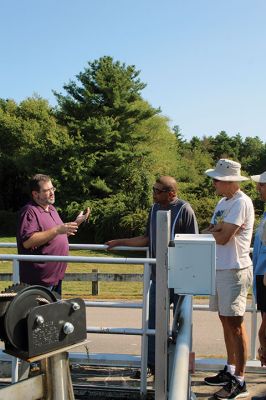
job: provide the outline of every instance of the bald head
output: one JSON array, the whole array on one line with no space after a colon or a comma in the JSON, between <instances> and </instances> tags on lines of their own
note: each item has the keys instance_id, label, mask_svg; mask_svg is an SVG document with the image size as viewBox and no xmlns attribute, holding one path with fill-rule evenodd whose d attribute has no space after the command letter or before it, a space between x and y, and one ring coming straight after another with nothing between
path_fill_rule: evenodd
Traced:
<instances>
[{"instance_id":1,"label":"bald head","mask_svg":"<svg viewBox=\"0 0 266 400\"><path fill-rule=\"evenodd\" d=\"M157 177L156 182L163 186L163 189L165 189L169 191L174 192L176 195L177 193L177 189L178 189L177 185L177 181L173 177L169 176L162 176L158 178Z\"/></svg>"}]
</instances>

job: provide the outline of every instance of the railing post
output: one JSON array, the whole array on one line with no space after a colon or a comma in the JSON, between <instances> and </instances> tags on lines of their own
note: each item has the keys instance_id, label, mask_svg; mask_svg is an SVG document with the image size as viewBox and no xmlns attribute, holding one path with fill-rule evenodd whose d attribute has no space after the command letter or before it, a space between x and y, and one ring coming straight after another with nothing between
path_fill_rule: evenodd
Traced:
<instances>
[{"instance_id":1,"label":"railing post","mask_svg":"<svg viewBox=\"0 0 266 400\"><path fill-rule=\"evenodd\" d=\"M14 357L12 357L12 383L18 382L18 358ZM20 282L19 273L19 261L16 259L14 259L13 262L13 283L15 284Z\"/></svg>"},{"instance_id":2,"label":"railing post","mask_svg":"<svg viewBox=\"0 0 266 400\"><path fill-rule=\"evenodd\" d=\"M20 282L19 273L19 261L16 259L14 259L13 262L13 283L18 283Z\"/></svg>"},{"instance_id":3,"label":"railing post","mask_svg":"<svg viewBox=\"0 0 266 400\"><path fill-rule=\"evenodd\" d=\"M156 313L155 336L155 400L167 400L167 364L169 321L169 301L168 280L168 247L170 239L170 211L157 211L157 218L156 241Z\"/></svg>"},{"instance_id":4,"label":"railing post","mask_svg":"<svg viewBox=\"0 0 266 400\"><path fill-rule=\"evenodd\" d=\"M92 294L93 296L97 296L99 293L99 287L98 274L99 270L97 269L92 269L92 272L95 273L96 273L96 281L93 280L92 283Z\"/></svg>"},{"instance_id":5,"label":"railing post","mask_svg":"<svg viewBox=\"0 0 266 400\"><path fill-rule=\"evenodd\" d=\"M183 301L181 305L181 310L179 318L179 328L178 335L176 341L173 365L169 387L169 393L168 400L187 400L195 397L190 393L189 360L189 356L191 348L192 338L192 295L185 295ZM190 398L188 396L191 394Z\"/></svg>"},{"instance_id":6,"label":"railing post","mask_svg":"<svg viewBox=\"0 0 266 400\"><path fill-rule=\"evenodd\" d=\"M147 331L148 327L149 311L149 299L150 279L150 275L151 269L150 264L146 263L144 265L143 288L143 296L142 319L142 324L143 334L141 338L141 371L140 392L141 398L146 398L147 392L147 372L146 374L147 369L148 349L148 338ZM149 257L149 253L147 249L146 255L147 259Z\"/></svg>"}]
</instances>

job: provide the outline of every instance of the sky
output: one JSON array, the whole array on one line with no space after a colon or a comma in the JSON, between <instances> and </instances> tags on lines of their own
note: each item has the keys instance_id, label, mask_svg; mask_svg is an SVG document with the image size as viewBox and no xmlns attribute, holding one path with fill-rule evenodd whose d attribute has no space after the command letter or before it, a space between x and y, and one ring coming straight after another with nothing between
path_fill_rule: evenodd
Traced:
<instances>
[{"instance_id":1,"label":"sky","mask_svg":"<svg viewBox=\"0 0 266 400\"><path fill-rule=\"evenodd\" d=\"M12 98L18 103L36 94L48 100L51 105L57 105L52 90L64 93L63 86L86 68L88 63L104 56L111 56L116 61L135 66L140 72L140 79L147 85L141 96L154 107L160 107L162 115L169 118L170 126L178 125L184 138L189 140L194 136L203 137L217 134L224 129L230 137L240 133L241 137L256 136L266 142L266 0L81 0L0 0L0 98Z\"/></svg>"}]
</instances>

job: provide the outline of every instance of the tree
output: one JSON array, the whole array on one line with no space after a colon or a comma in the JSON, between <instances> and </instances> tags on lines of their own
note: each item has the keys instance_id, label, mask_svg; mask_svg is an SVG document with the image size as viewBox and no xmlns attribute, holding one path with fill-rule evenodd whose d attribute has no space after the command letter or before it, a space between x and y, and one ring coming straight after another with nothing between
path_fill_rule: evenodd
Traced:
<instances>
[{"instance_id":1,"label":"tree","mask_svg":"<svg viewBox=\"0 0 266 400\"><path fill-rule=\"evenodd\" d=\"M140 146L146 139L139 127L141 123L157 114L159 110L153 109L149 104L142 100L140 92L145 86L138 78L139 73L134 66L127 66L118 62L114 62L111 57L103 57L98 60L91 62L85 70L77 75L77 82L71 81L63 87L68 94L55 93L58 101L57 114L58 121L68 128L69 135L74 143L73 152L70 156L71 166L66 167L64 171L64 178L68 185L75 189L73 195L68 191L68 199L74 195L80 202L84 197L97 198L102 198L123 190L133 189L132 174L136 167L141 171L145 157L150 151Z\"/></svg>"},{"instance_id":2,"label":"tree","mask_svg":"<svg viewBox=\"0 0 266 400\"><path fill-rule=\"evenodd\" d=\"M120 229L128 229L146 211L151 201L150 184L156 174L169 173L175 167L176 159L175 139L168 125L168 120L159 115L160 110L152 108L141 96L141 91L147 86L139 80L140 71L136 70L135 66L127 66L106 56L89 63L87 68L76 76L76 81L71 81L63 87L66 94L54 92L59 104L56 109L58 122L67 128L69 136L73 142L73 149L69 149L68 158L69 163L65 165L62 178L66 197L70 203L69 212L75 208L77 204L83 204L87 201L94 205L94 215L91 220L97 234L102 231L106 238L110 237L110 230L99 228L99 214L105 226L114 228L114 236ZM101 204L101 209L96 205L96 201Z\"/></svg>"},{"instance_id":3,"label":"tree","mask_svg":"<svg viewBox=\"0 0 266 400\"><path fill-rule=\"evenodd\" d=\"M28 198L27 182L29 177L35 173L42 173L49 174L59 182L59 178L61 174L63 162L62 161L68 148L72 147L72 143L68 136L66 129L58 126L52 110L47 101L38 97L26 99L18 105L12 100L0 100L0 141L1 145L0 160L0 185L6 189L0 192L0 209L13 210L17 210ZM60 205L60 194L58 199Z\"/></svg>"}]
</instances>

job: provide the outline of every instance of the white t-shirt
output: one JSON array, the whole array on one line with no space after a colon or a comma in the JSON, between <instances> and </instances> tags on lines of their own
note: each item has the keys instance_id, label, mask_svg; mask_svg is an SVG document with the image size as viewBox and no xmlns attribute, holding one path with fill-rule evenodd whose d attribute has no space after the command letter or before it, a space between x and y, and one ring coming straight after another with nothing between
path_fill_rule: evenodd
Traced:
<instances>
[{"instance_id":1,"label":"white t-shirt","mask_svg":"<svg viewBox=\"0 0 266 400\"><path fill-rule=\"evenodd\" d=\"M220 222L230 223L240 227L239 231L224 245L217 244L216 249L216 269L241 269L246 268L252 265L252 262L249 255L254 221L254 208L251 199L246 194L238 190L231 199L223 198L218 202L211 220L211 224L215 225Z\"/></svg>"}]
</instances>

